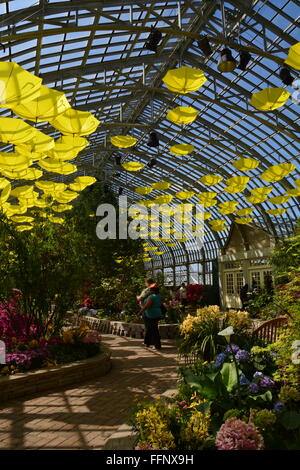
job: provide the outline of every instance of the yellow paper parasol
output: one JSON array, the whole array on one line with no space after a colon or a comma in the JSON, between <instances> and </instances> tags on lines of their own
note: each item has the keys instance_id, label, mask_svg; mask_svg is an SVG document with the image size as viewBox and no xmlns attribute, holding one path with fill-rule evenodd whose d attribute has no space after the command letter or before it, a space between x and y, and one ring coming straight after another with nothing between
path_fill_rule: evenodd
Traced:
<instances>
[{"instance_id":1,"label":"yellow paper parasol","mask_svg":"<svg viewBox=\"0 0 300 470\"><path fill-rule=\"evenodd\" d=\"M10 143L15 144L24 143L30 140L33 136L36 130L32 127L20 119L8 118L4 117L0 117L0 138L1 142L6 143Z\"/></svg>"},{"instance_id":2,"label":"yellow paper parasol","mask_svg":"<svg viewBox=\"0 0 300 470\"><path fill-rule=\"evenodd\" d=\"M75 134L81 136L92 134L96 130L100 123L91 113L77 110L70 108L51 121L52 126L57 129L63 134Z\"/></svg>"},{"instance_id":3,"label":"yellow paper parasol","mask_svg":"<svg viewBox=\"0 0 300 470\"><path fill-rule=\"evenodd\" d=\"M122 167L127 171L137 171L141 170L144 166L145 165L139 162L133 161L128 161L130 162L126 162L122 163Z\"/></svg>"},{"instance_id":4,"label":"yellow paper parasol","mask_svg":"<svg viewBox=\"0 0 300 470\"><path fill-rule=\"evenodd\" d=\"M288 65L297 70L300 70L300 42L297 43L290 47L287 58L286 58L284 62Z\"/></svg>"},{"instance_id":5,"label":"yellow paper parasol","mask_svg":"<svg viewBox=\"0 0 300 470\"><path fill-rule=\"evenodd\" d=\"M291 163L283 163L269 167L266 171L259 175L260 178L268 182L274 182L279 181L282 179L294 170L297 169L295 165Z\"/></svg>"},{"instance_id":6,"label":"yellow paper parasol","mask_svg":"<svg viewBox=\"0 0 300 470\"><path fill-rule=\"evenodd\" d=\"M290 93L280 86L276 88L268 88L264 89L257 93L253 94L251 98L250 103L253 107L259 110L266 111L271 111L283 106L289 98Z\"/></svg>"},{"instance_id":7,"label":"yellow paper parasol","mask_svg":"<svg viewBox=\"0 0 300 470\"><path fill-rule=\"evenodd\" d=\"M15 62L0 62L0 74L1 78L0 97L0 108L11 108L19 104L28 102L36 98L39 94L42 82L41 78L37 77L24 69Z\"/></svg>"},{"instance_id":8,"label":"yellow paper parasol","mask_svg":"<svg viewBox=\"0 0 300 470\"><path fill-rule=\"evenodd\" d=\"M169 148L171 153L172 153L179 156L184 156L193 152L194 148L194 146L190 144L176 144Z\"/></svg>"},{"instance_id":9,"label":"yellow paper parasol","mask_svg":"<svg viewBox=\"0 0 300 470\"><path fill-rule=\"evenodd\" d=\"M188 124L192 122L197 118L198 112L197 110L192 107L186 107L180 106L168 111L166 118L170 121L176 124L180 125L184 125Z\"/></svg>"},{"instance_id":10,"label":"yellow paper parasol","mask_svg":"<svg viewBox=\"0 0 300 470\"><path fill-rule=\"evenodd\" d=\"M127 148L131 147L135 145L137 141L137 139L131 136L129 136L117 135L110 138L111 144L119 148Z\"/></svg>"},{"instance_id":11,"label":"yellow paper parasol","mask_svg":"<svg viewBox=\"0 0 300 470\"><path fill-rule=\"evenodd\" d=\"M254 159L248 158L240 158L232 163L235 168L241 171L250 171L258 167L260 163L259 161Z\"/></svg>"},{"instance_id":12,"label":"yellow paper parasol","mask_svg":"<svg viewBox=\"0 0 300 470\"><path fill-rule=\"evenodd\" d=\"M39 96L29 102L23 103L13 107L13 112L23 119L30 120L36 122L40 122L49 121L55 118L64 112L71 107L64 93L47 87L42 85L40 88Z\"/></svg>"},{"instance_id":13,"label":"yellow paper parasol","mask_svg":"<svg viewBox=\"0 0 300 470\"><path fill-rule=\"evenodd\" d=\"M175 92L184 94L192 92L198 90L207 80L202 70L185 66L178 68L174 69L170 69L162 79L168 89Z\"/></svg>"}]
</instances>

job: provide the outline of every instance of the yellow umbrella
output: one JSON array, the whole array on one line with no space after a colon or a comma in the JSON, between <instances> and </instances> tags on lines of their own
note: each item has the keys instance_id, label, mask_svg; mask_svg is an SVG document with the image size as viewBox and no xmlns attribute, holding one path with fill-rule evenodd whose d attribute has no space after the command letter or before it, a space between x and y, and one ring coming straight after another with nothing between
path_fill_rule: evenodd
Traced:
<instances>
[{"instance_id":1,"label":"yellow umbrella","mask_svg":"<svg viewBox=\"0 0 300 470\"><path fill-rule=\"evenodd\" d=\"M255 196L260 196L264 195L264 196L268 194L273 191L273 188L269 187L259 187L257 188L251 189L250 192Z\"/></svg>"},{"instance_id":2,"label":"yellow umbrella","mask_svg":"<svg viewBox=\"0 0 300 470\"><path fill-rule=\"evenodd\" d=\"M5 212L8 218L16 214L25 214L27 211L27 207L19 205L19 204L14 205L6 203L7 205L5 209Z\"/></svg>"},{"instance_id":3,"label":"yellow umbrella","mask_svg":"<svg viewBox=\"0 0 300 470\"><path fill-rule=\"evenodd\" d=\"M266 171L259 175L260 178L268 182L274 182L279 181L282 179L294 170L297 169L295 165L291 163L280 163L280 164L269 167Z\"/></svg>"},{"instance_id":4,"label":"yellow umbrella","mask_svg":"<svg viewBox=\"0 0 300 470\"><path fill-rule=\"evenodd\" d=\"M17 223L30 223L34 221L34 218L29 216L12 216L11 219L12 220Z\"/></svg>"},{"instance_id":5,"label":"yellow umbrella","mask_svg":"<svg viewBox=\"0 0 300 470\"><path fill-rule=\"evenodd\" d=\"M212 207L216 205L218 201L216 200L218 199L214 199L209 198L205 199L201 199L200 201L203 207Z\"/></svg>"},{"instance_id":6,"label":"yellow umbrella","mask_svg":"<svg viewBox=\"0 0 300 470\"><path fill-rule=\"evenodd\" d=\"M154 251L158 249L158 247L152 247L146 246L148 247L144 247L144 251L149 252L150 251Z\"/></svg>"},{"instance_id":7,"label":"yellow umbrella","mask_svg":"<svg viewBox=\"0 0 300 470\"><path fill-rule=\"evenodd\" d=\"M49 121L55 118L71 107L64 93L47 87L42 85L39 91L40 91L39 96L29 102L19 104L13 107L14 113L24 119L30 120L36 122L40 122Z\"/></svg>"},{"instance_id":8,"label":"yellow umbrella","mask_svg":"<svg viewBox=\"0 0 300 470\"><path fill-rule=\"evenodd\" d=\"M244 216L249 215L253 212L254 208L245 208L243 209L242 209L235 211L235 214L239 216Z\"/></svg>"},{"instance_id":9,"label":"yellow umbrella","mask_svg":"<svg viewBox=\"0 0 300 470\"><path fill-rule=\"evenodd\" d=\"M208 192L203 192L197 195L198 198L201 199L212 199L216 197L217 196L217 192L207 191Z\"/></svg>"},{"instance_id":10,"label":"yellow umbrella","mask_svg":"<svg viewBox=\"0 0 300 470\"><path fill-rule=\"evenodd\" d=\"M49 220L54 223L61 224L63 224L65 220L63 218L55 217L51 216L50 218L49 216Z\"/></svg>"},{"instance_id":11,"label":"yellow umbrella","mask_svg":"<svg viewBox=\"0 0 300 470\"><path fill-rule=\"evenodd\" d=\"M276 205L277 204L283 204L289 200L290 198L290 196L276 196L278 197L273 197L268 199L267 201L271 203Z\"/></svg>"},{"instance_id":12,"label":"yellow umbrella","mask_svg":"<svg viewBox=\"0 0 300 470\"><path fill-rule=\"evenodd\" d=\"M20 232L32 230L33 228L33 226L31 225L19 225L21 226L16 226L16 230Z\"/></svg>"},{"instance_id":13,"label":"yellow umbrella","mask_svg":"<svg viewBox=\"0 0 300 470\"><path fill-rule=\"evenodd\" d=\"M208 174L210 175L205 175L198 180L205 185L210 186L217 184L222 181L223 178L221 176L212 174Z\"/></svg>"},{"instance_id":14,"label":"yellow umbrella","mask_svg":"<svg viewBox=\"0 0 300 470\"><path fill-rule=\"evenodd\" d=\"M0 190L4 189L9 183L10 185L10 182L5 178L0 178Z\"/></svg>"},{"instance_id":15,"label":"yellow umbrella","mask_svg":"<svg viewBox=\"0 0 300 470\"><path fill-rule=\"evenodd\" d=\"M35 206L40 208L44 208L48 206L52 205L52 202L48 201L45 199L36 198L35 202ZM49 198L49 195L48 196Z\"/></svg>"},{"instance_id":16,"label":"yellow umbrella","mask_svg":"<svg viewBox=\"0 0 300 470\"><path fill-rule=\"evenodd\" d=\"M203 219L206 220L212 217L212 214L208 212L204 212L203 215Z\"/></svg>"},{"instance_id":17,"label":"yellow umbrella","mask_svg":"<svg viewBox=\"0 0 300 470\"><path fill-rule=\"evenodd\" d=\"M79 196L79 194L75 192L67 190L66 191L58 193L59 194L55 195L55 200L60 203L68 203L70 202Z\"/></svg>"},{"instance_id":18,"label":"yellow umbrella","mask_svg":"<svg viewBox=\"0 0 300 470\"><path fill-rule=\"evenodd\" d=\"M169 247L174 247L178 244L173 242L172 242L170 243L166 243L166 246Z\"/></svg>"},{"instance_id":19,"label":"yellow umbrella","mask_svg":"<svg viewBox=\"0 0 300 470\"><path fill-rule=\"evenodd\" d=\"M252 195L245 198L249 203L254 204L258 204L263 202L267 199L267 195L263 195L264 194L260 195Z\"/></svg>"},{"instance_id":20,"label":"yellow umbrella","mask_svg":"<svg viewBox=\"0 0 300 470\"><path fill-rule=\"evenodd\" d=\"M14 62L0 62L0 74L1 78L0 97L0 108L11 108L19 104L28 102L34 99L38 96L42 83L42 79L30 73Z\"/></svg>"},{"instance_id":21,"label":"yellow umbrella","mask_svg":"<svg viewBox=\"0 0 300 470\"><path fill-rule=\"evenodd\" d=\"M160 205L163 204L167 204L171 202L173 198L173 196L171 195L162 195L155 198L155 203Z\"/></svg>"},{"instance_id":22,"label":"yellow umbrella","mask_svg":"<svg viewBox=\"0 0 300 470\"><path fill-rule=\"evenodd\" d=\"M260 163L259 161L254 159L248 158L240 158L232 163L235 168L241 171L249 171L254 169L258 167Z\"/></svg>"},{"instance_id":23,"label":"yellow umbrella","mask_svg":"<svg viewBox=\"0 0 300 470\"><path fill-rule=\"evenodd\" d=\"M137 139L131 136L126 136L118 135L110 138L111 144L119 148L128 148L133 146L137 143Z\"/></svg>"},{"instance_id":24,"label":"yellow umbrella","mask_svg":"<svg viewBox=\"0 0 300 470\"><path fill-rule=\"evenodd\" d=\"M96 130L100 123L91 113L77 110L70 108L61 114L51 121L51 125L55 128L59 130L63 134L74 134L82 136L92 134Z\"/></svg>"},{"instance_id":25,"label":"yellow umbrella","mask_svg":"<svg viewBox=\"0 0 300 470\"><path fill-rule=\"evenodd\" d=\"M75 178L74 182L85 186L89 186L95 183L98 180L94 177L90 176L79 176Z\"/></svg>"},{"instance_id":26,"label":"yellow umbrella","mask_svg":"<svg viewBox=\"0 0 300 470\"><path fill-rule=\"evenodd\" d=\"M157 181L159 182L152 183L151 186L155 189L160 190L164 190L168 189L171 185L171 183L164 181Z\"/></svg>"},{"instance_id":27,"label":"yellow umbrella","mask_svg":"<svg viewBox=\"0 0 300 470\"><path fill-rule=\"evenodd\" d=\"M126 170L129 171L137 171L141 170L144 166L145 165L139 162L133 161L128 161L130 162L126 162L122 163L122 167Z\"/></svg>"},{"instance_id":28,"label":"yellow umbrella","mask_svg":"<svg viewBox=\"0 0 300 470\"><path fill-rule=\"evenodd\" d=\"M139 194L144 195L148 194L152 192L153 188L149 187L150 186L146 186L144 187L139 187L135 188L135 192Z\"/></svg>"},{"instance_id":29,"label":"yellow umbrella","mask_svg":"<svg viewBox=\"0 0 300 470\"><path fill-rule=\"evenodd\" d=\"M266 211L268 214L276 216L277 215L281 215L286 212L286 209L282 208L280 209L270 209Z\"/></svg>"},{"instance_id":30,"label":"yellow umbrella","mask_svg":"<svg viewBox=\"0 0 300 470\"><path fill-rule=\"evenodd\" d=\"M51 181L44 180L42 181L37 181L35 184L36 187L41 190L45 193L57 192L61 192L65 190L67 186L66 184L62 183L58 183Z\"/></svg>"},{"instance_id":31,"label":"yellow umbrella","mask_svg":"<svg viewBox=\"0 0 300 470\"><path fill-rule=\"evenodd\" d=\"M180 125L184 125L188 124L192 122L197 118L198 112L197 110L192 107L186 107L180 106L168 111L166 118L170 121L176 124Z\"/></svg>"},{"instance_id":32,"label":"yellow umbrella","mask_svg":"<svg viewBox=\"0 0 300 470\"><path fill-rule=\"evenodd\" d=\"M25 185L23 186L19 186L15 188L11 191L11 195L18 198L18 197L22 196L21 197L34 194L33 193L33 191L34 187L31 185Z\"/></svg>"},{"instance_id":33,"label":"yellow umbrella","mask_svg":"<svg viewBox=\"0 0 300 470\"><path fill-rule=\"evenodd\" d=\"M170 69L162 79L168 89L175 92L184 94L192 92L198 90L207 80L202 70L185 66L175 69Z\"/></svg>"},{"instance_id":34,"label":"yellow umbrella","mask_svg":"<svg viewBox=\"0 0 300 470\"><path fill-rule=\"evenodd\" d=\"M1 191L0 197L0 201L2 204L6 202L10 195L11 191L11 185L9 182Z\"/></svg>"},{"instance_id":35,"label":"yellow umbrella","mask_svg":"<svg viewBox=\"0 0 300 470\"><path fill-rule=\"evenodd\" d=\"M19 119L0 117L0 139L3 143L7 143L16 144L23 143L29 141L33 136L35 132L35 129L23 121Z\"/></svg>"},{"instance_id":36,"label":"yellow umbrella","mask_svg":"<svg viewBox=\"0 0 300 470\"><path fill-rule=\"evenodd\" d=\"M42 171L34 168L30 168L23 170L19 171L13 170L1 170L1 173L8 178L16 180L22 179L27 180L36 180L42 177L43 173Z\"/></svg>"},{"instance_id":37,"label":"yellow umbrella","mask_svg":"<svg viewBox=\"0 0 300 470\"><path fill-rule=\"evenodd\" d=\"M233 213L236 209L236 208L239 203L238 201L227 201L219 204L219 212L223 214L229 214Z\"/></svg>"},{"instance_id":38,"label":"yellow umbrella","mask_svg":"<svg viewBox=\"0 0 300 470\"><path fill-rule=\"evenodd\" d=\"M268 88L264 89L257 93L253 94L251 98L250 103L253 107L259 110L266 111L271 111L276 109L284 105L288 99L291 94L282 87L278 87L276 88Z\"/></svg>"},{"instance_id":39,"label":"yellow umbrella","mask_svg":"<svg viewBox=\"0 0 300 470\"><path fill-rule=\"evenodd\" d=\"M246 189L246 185L230 185L226 187L225 186L224 191L230 194L236 194L241 192L245 190Z\"/></svg>"},{"instance_id":40,"label":"yellow umbrella","mask_svg":"<svg viewBox=\"0 0 300 470\"><path fill-rule=\"evenodd\" d=\"M190 144L176 144L169 148L171 153L172 153L179 156L183 156L189 154L194 150L194 146Z\"/></svg>"},{"instance_id":41,"label":"yellow umbrella","mask_svg":"<svg viewBox=\"0 0 300 470\"><path fill-rule=\"evenodd\" d=\"M37 152L33 152L32 150L31 141L29 141L28 143L15 145L15 152L20 154L25 155L31 160L35 162L36 161L38 161L44 158L46 158L47 155L43 153Z\"/></svg>"},{"instance_id":42,"label":"yellow umbrella","mask_svg":"<svg viewBox=\"0 0 300 470\"><path fill-rule=\"evenodd\" d=\"M33 152L40 153L45 152L52 149L55 145L54 140L53 138L47 135L40 131L37 131L34 127L34 133L32 137L27 143L30 147L30 151Z\"/></svg>"},{"instance_id":43,"label":"yellow umbrella","mask_svg":"<svg viewBox=\"0 0 300 470\"><path fill-rule=\"evenodd\" d=\"M226 184L231 187L236 186L241 187L239 186L244 186L249 182L250 178L251 177L245 176L234 176L226 180Z\"/></svg>"},{"instance_id":44,"label":"yellow umbrella","mask_svg":"<svg viewBox=\"0 0 300 470\"><path fill-rule=\"evenodd\" d=\"M73 135L64 135L55 140L55 144L52 150L47 151L47 155L54 159L61 160L70 160L76 157L80 151L81 151L89 145L88 139L79 136Z\"/></svg>"},{"instance_id":45,"label":"yellow umbrella","mask_svg":"<svg viewBox=\"0 0 300 470\"><path fill-rule=\"evenodd\" d=\"M241 224L246 224L250 223L253 219L252 217L243 217L241 218L236 218L235 221L236 223Z\"/></svg>"},{"instance_id":46,"label":"yellow umbrella","mask_svg":"<svg viewBox=\"0 0 300 470\"><path fill-rule=\"evenodd\" d=\"M66 175L71 174L77 171L77 169L76 165L70 163L64 162L60 162L57 160L49 158L47 158L38 162L39 166L44 169L48 171L60 174L62 174Z\"/></svg>"},{"instance_id":47,"label":"yellow umbrella","mask_svg":"<svg viewBox=\"0 0 300 470\"><path fill-rule=\"evenodd\" d=\"M26 170L32 163L32 161L30 160L25 156L20 155L13 152L6 153L4 152L0 152L0 170L19 171Z\"/></svg>"},{"instance_id":48,"label":"yellow umbrella","mask_svg":"<svg viewBox=\"0 0 300 470\"><path fill-rule=\"evenodd\" d=\"M300 196L300 187L296 187L298 188L294 188L286 191L286 192L289 196L296 197Z\"/></svg>"},{"instance_id":49,"label":"yellow umbrella","mask_svg":"<svg viewBox=\"0 0 300 470\"><path fill-rule=\"evenodd\" d=\"M70 210L74 209L73 208L73 206L69 204L61 204L57 205L53 205L52 208L55 212L64 212Z\"/></svg>"},{"instance_id":50,"label":"yellow umbrella","mask_svg":"<svg viewBox=\"0 0 300 470\"><path fill-rule=\"evenodd\" d=\"M176 196L178 199L185 200L189 199L195 195L195 192L193 191L181 191L176 193Z\"/></svg>"},{"instance_id":51,"label":"yellow umbrella","mask_svg":"<svg viewBox=\"0 0 300 470\"><path fill-rule=\"evenodd\" d=\"M86 185L78 183L72 183L68 185L69 189L71 189L71 190L79 192L85 189L88 185Z\"/></svg>"},{"instance_id":52,"label":"yellow umbrella","mask_svg":"<svg viewBox=\"0 0 300 470\"><path fill-rule=\"evenodd\" d=\"M149 200L144 200L146 201L139 201L140 206L141 205L144 205L146 207L151 207L156 205L157 204L153 201Z\"/></svg>"},{"instance_id":53,"label":"yellow umbrella","mask_svg":"<svg viewBox=\"0 0 300 470\"><path fill-rule=\"evenodd\" d=\"M290 47L287 58L286 58L284 62L288 65L297 70L300 70L300 42L297 43Z\"/></svg>"}]
</instances>

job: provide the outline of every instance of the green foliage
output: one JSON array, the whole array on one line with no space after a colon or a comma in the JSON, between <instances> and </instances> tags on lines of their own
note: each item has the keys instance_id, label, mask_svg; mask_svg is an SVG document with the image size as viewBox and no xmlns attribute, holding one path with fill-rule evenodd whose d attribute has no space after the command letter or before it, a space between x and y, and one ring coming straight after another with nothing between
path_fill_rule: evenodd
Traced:
<instances>
[{"instance_id":1,"label":"green foliage","mask_svg":"<svg viewBox=\"0 0 300 470\"><path fill-rule=\"evenodd\" d=\"M276 283L283 283L288 281L290 274L298 270L300 265L300 220L297 226L293 237L287 238L282 240L275 249L270 259L271 264L274 266L274 270L275 278Z\"/></svg>"},{"instance_id":2,"label":"green foliage","mask_svg":"<svg viewBox=\"0 0 300 470\"><path fill-rule=\"evenodd\" d=\"M59 364L63 364L81 360L83 360L96 355L100 352L100 347L99 343L88 343L80 342L82 343L74 344L58 343L51 347L51 359Z\"/></svg>"}]
</instances>

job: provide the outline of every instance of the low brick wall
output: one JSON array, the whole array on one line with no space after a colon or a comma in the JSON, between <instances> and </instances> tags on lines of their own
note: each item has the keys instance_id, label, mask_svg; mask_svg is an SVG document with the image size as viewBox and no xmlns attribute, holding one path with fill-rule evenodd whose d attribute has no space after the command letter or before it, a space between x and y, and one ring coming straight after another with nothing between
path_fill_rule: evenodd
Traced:
<instances>
[{"instance_id":1,"label":"low brick wall","mask_svg":"<svg viewBox=\"0 0 300 470\"><path fill-rule=\"evenodd\" d=\"M32 395L38 392L50 391L61 387L83 382L87 380L106 375L111 368L111 353L106 348L101 353L96 356L83 360L56 367L44 369L40 369L22 373L18 373L11 376L0 377L0 404L8 400Z\"/></svg>"},{"instance_id":2,"label":"low brick wall","mask_svg":"<svg viewBox=\"0 0 300 470\"><path fill-rule=\"evenodd\" d=\"M116 335L142 339L144 336L144 324L130 323L123 322L119 321L105 320L87 316L73 316L73 322L78 325L82 321L86 322L93 329L103 333L107 333ZM174 339L178 334L178 324L159 324L159 330L161 339Z\"/></svg>"}]
</instances>

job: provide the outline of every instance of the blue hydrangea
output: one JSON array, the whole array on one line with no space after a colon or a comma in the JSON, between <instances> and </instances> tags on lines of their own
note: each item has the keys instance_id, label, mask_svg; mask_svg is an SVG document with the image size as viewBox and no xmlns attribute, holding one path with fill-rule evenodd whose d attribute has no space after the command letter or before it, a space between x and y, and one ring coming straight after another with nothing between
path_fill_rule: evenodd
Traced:
<instances>
[{"instance_id":1,"label":"blue hydrangea","mask_svg":"<svg viewBox=\"0 0 300 470\"><path fill-rule=\"evenodd\" d=\"M242 373L240 376L240 379L239 380L241 385L249 385L250 383L250 381L246 378L245 374Z\"/></svg>"},{"instance_id":2,"label":"blue hydrangea","mask_svg":"<svg viewBox=\"0 0 300 470\"><path fill-rule=\"evenodd\" d=\"M216 367L220 367L224 362L227 358L227 354L223 353L221 353L217 356L214 366Z\"/></svg>"},{"instance_id":3,"label":"blue hydrangea","mask_svg":"<svg viewBox=\"0 0 300 470\"><path fill-rule=\"evenodd\" d=\"M266 376L263 376L259 381L259 383L260 387L265 388L270 388L274 387L275 383L270 377Z\"/></svg>"},{"instance_id":4,"label":"blue hydrangea","mask_svg":"<svg viewBox=\"0 0 300 470\"><path fill-rule=\"evenodd\" d=\"M250 394L255 394L259 393L259 386L255 383L250 383L248 387L248 390Z\"/></svg>"},{"instance_id":5,"label":"blue hydrangea","mask_svg":"<svg viewBox=\"0 0 300 470\"><path fill-rule=\"evenodd\" d=\"M239 350L240 348L235 344L232 343L230 346L228 345L225 350L225 351L227 354L231 354L233 352L235 355Z\"/></svg>"},{"instance_id":6,"label":"blue hydrangea","mask_svg":"<svg viewBox=\"0 0 300 470\"><path fill-rule=\"evenodd\" d=\"M274 406L274 411L279 412L281 412L285 407L284 403L283 403L279 401L277 401Z\"/></svg>"},{"instance_id":7,"label":"blue hydrangea","mask_svg":"<svg viewBox=\"0 0 300 470\"><path fill-rule=\"evenodd\" d=\"M235 355L236 360L242 362L248 361L250 358L250 353L248 351L240 349Z\"/></svg>"}]
</instances>

